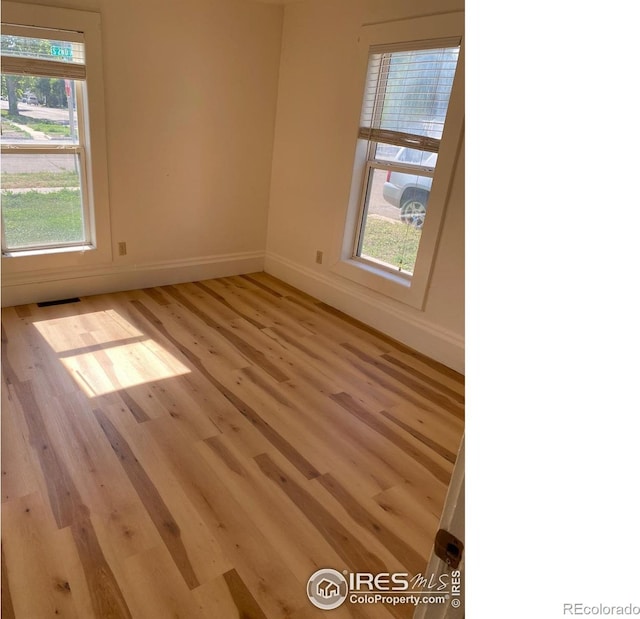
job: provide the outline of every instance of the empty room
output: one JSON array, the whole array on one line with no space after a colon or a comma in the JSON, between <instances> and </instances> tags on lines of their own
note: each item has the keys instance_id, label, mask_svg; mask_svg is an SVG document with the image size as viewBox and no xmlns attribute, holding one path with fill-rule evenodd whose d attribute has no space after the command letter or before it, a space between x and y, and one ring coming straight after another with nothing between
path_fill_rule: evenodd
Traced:
<instances>
[{"instance_id":1,"label":"empty room","mask_svg":"<svg viewBox=\"0 0 640 619\"><path fill-rule=\"evenodd\" d=\"M325 617L452 619L464 617L464 4L453 0L42 0L2 3L2 185L2 616L10 618L318 618Z\"/></svg>"}]
</instances>

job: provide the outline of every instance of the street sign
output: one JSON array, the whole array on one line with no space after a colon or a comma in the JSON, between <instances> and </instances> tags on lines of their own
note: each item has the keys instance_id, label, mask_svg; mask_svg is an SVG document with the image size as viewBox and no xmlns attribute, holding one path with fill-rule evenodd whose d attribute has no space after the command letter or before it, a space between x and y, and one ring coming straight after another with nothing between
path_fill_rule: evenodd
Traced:
<instances>
[{"instance_id":1,"label":"street sign","mask_svg":"<svg viewBox=\"0 0 640 619\"><path fill-rule=\"evenodd\" d=\"M57 56L67 58L72 58L73 55L71 47L63 47L52 45L51 48L51 56Z\"/></svg>"}]
</instances>

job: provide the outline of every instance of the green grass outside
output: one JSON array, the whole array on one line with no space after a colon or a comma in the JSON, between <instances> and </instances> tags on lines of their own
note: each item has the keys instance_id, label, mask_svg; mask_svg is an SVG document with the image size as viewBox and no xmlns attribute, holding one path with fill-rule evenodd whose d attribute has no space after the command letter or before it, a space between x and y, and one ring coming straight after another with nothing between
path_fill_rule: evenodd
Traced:
<instances>
[{"instance_id":1,"label":"green grass outside","mask_svg":"<svg viewBox=\"0 0 640 619\"><path fill-rule=\"evenodd\" d=\"M55 121L40 119L35 119L21 114L15 115L10 115L8 110L2 110L1 113L4 118L19 124L28 126L33 130L42 132L51 137L70 136L70 130L68 125L64 125Z\"/></svg>"},{"instance_id":2,"label":"green grass outside","mask_svg":"<svg viewBox=\"0 0 640 619\"><path fill-rule=\"evenodd\" d=\"M422 230L401 222L395 222L373 216L370 216L367 220L364 232L361 255L375 259L408 273L413 273Z\"/></svg>"},{"instance_id":3,"label":"green grass outside","mask_svg":"<svg viewBox=\"0 0 640 619\"><path fill-rule=\"evenodd\" d=\"M7 120L3 116L2 121L2 129L3 135L5 132L10 133L19 134L16 136L10 136L13 138L18 137L21 139L33 139L31 135L13 123Z\"/></svg>"},{"instance_id":4,"label":"green grass outside","mask_svg":"<svg viewBox=\"0 0 640 619\"><path fill-rule=\"evenodd\" d=\"M32 191L21 193L2 191L2 214L4 226L6 246L10 249L17 249L22 247L57 243L78 242L83 241L83 222L80 192L69 189L64 189L58 192L46 193Z\"/></svg>"},{"instance_id":5,"label":"green grass outside","mask_svg":"<svg viewBox=\"0 0 640 619\"><path fill-rule=\"evenodd\" d=\"M10 173L2 172L0 182L2 189L7 190L19 188L37 188L60 187L75 188L79 187L79 181L78 174L72 170L58 172L50 172L46 171L26 173Z\"/></svg>"}]
</instances>

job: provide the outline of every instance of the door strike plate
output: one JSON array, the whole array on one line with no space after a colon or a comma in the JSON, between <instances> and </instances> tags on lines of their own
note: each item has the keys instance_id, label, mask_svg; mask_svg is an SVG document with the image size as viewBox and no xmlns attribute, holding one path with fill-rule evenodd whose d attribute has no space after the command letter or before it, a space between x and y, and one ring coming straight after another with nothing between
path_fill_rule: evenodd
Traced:
<instances>
[{"instance_id":1,"label":"door strike plate","mask_svg":"<svg viewBox=\"0 0 640 619\"><path fill-rule=\"evenodd\" d=\"M464 548L463 542L444 529L439 529L435 536L434 549L435 554L452 568L455 569L458 567L461 560Z\"/></svg>"}]
</instances>

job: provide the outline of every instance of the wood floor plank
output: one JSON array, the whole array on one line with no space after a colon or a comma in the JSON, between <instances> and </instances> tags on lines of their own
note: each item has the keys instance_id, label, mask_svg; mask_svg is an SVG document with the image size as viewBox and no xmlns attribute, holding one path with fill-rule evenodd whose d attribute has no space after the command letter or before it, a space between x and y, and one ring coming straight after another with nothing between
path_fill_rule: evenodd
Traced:
<instances>
[{"instance_id":1,"label":"wood floor plank","mask_svg":"<svg viewBox=\"0 0 640 619\"><path fill-rule=\"evenodd\" d=\"M290 334L298 338L302 338L315 333L298 322L282 310L278 301L262 289L240 278L227 278L219 280L209 280L206 284L208 288L219 291L215 294L227 300L227 306L234 310L242 317L249 315L255 316L260 322L253 325L262 331L268 327L282 326Z\"/></svg>"},{"instance_id":2,"label":"wood floor plank","mask_svg":"<svg viewBox=\"0 0 640 619\"><path fill-rule=\"evenodd\" d=\"M15 619L16 615L15 614L11 593L8 581L6 563L4 552L4 548L1 549L1 586L0 590L1 604L1 610L0 615L6 619Z\"/></svg>"},{"instance_id":3,"label":"wood floor plank","mask_svg":"<svg viewBox=\"0 0 640 619\"><path fill-rule=\"evenodd\" d=\"M35 381L46 384L50 391L57 394L76 390L78 387L76 382L58 361L58 357L33 325L23 320L17 320L12 308L4 308L2 312L2 329L3 344L0 350L2 355L2 371L9 383ZM41 371L46 366L47 371Z\"/></svg>"},{"instance_id":4,"label":"wood floor plank","mask_svg":"<svg viewBox=\"0 0 640 619\"><path fill-rule=\"evenodd\" d=\"M402 484L384 491L372 498L380 507L394 522L394 526L403 531L414 541L413 546L428 553L431 544L439 525L439 520L441 516L442 504L431 497L429 493L419 494L408 484Z\"/></svg>"},{"instance_id":5,"label":"wood floor plank","mask_svg":"<svg viewBox=\"0 0 640 619\"><path fill-rule=\"evenodd\" d=\"M138 302L132 301L133 305L151 324L179 349L184 356L199 372L203 376L268 440L274 444L282 453L286 453L293 463L310 478L317 476L318 472L300 453L268 424L262 418L259 414L239 398L235 393L216 378L207 368L199 357L173 337L159 319L149 312L147 308Z\"/></svg>"},{"instance_id":6,"label":"wood floor plank","mask_svg":"<svg viewBox=\"0 0 640 619\"><path fill-rule=\"evenodd\" d=\"M28 348L28 343L24 336L23 331L25 320L18 320L11 307L3 309L1 326L1 342L0 353L2 361L2 372L4 384L9 384L13 382L31 380L37 372ZM11 332L11 355L10 359L7 344L9 340L8 332Z\"/></svg>"},{"instance_id":7,"label":"wood floor plank","mask_svg":"<svg viewBox=\"0 0 640 619\"><path fill-rule=\"evenodd\" d=\"M420 450L404 436L397 432L381 421L378 417L367 410L357 402L348 394L343 392L329 396L342 407L361 421L399 447L403 453L410 455L417 462L426 468L437 479L447 486L451 476L451 470L445 469L441 463L435 458Z\"/></svg>"},{"instance_id":8,"label":"wood floor plank","mask_svg":"<svg viewBox=\"0 0 640 619\"><path fill-rule=\"evenodd\" d=\"M156 488L168 511L180 530L180 536L190 563L200 583L207 582L220 576L232 566L213 533L209 529L188 497L183 486L171 470L170 460L144 427L137 424L128 425L119 407L112 407L104 411L118 431L127 441L140 465Z\"/></svg>"},{"instance_id":9,"label":"wood floor plank","mask_svg":"<svg viewBox=\"0 0 640 619\"><path fill-rule=\"evenodd\" d=\"M259 330L264 329L266 325L259 321L262 317L259 312L255 311L255 308L250 305L239 304L240 306L229 301L227 297L215 291L215 280L210 280L207 282L195 282L194 285L196 286L209 297L219 304L230 310L230 320L240 318Z\"/></svg>"},{"instance_id":10,"label":"wood floor plank","mask_svg":"<svg viewBox=\"0 0 640 619\"><path fill-rule=\"evenodd\" d=\"M373 533L388 550L397 557L402 564L409 570L411 574L423 573L428 559L425 555L419 553L409 545L394 532L373 515L330 474L325 474L318 478L318 482L338 501L359 525Z\"/></svg>"},{"instance_id":11,"label":"wood floor plank","mask_svg":"<svg viewBox=\"0 0 640 619\"><path fill-rule=\"evenodd\" d=\"M62 466L55 474L61 474L62 480L52 485L55 494L50 494L50 501L62 506L64 511L53 513L60 513L59 519L68 522L81 560L91 596L94 611L97 616L130 617L130 613L119 586L114 577L112 571L105 558L87 507L81 501L77 491L73 486L65 470ZM65 501L60 500L64 496L60 493L66 493Z\"/></svg>"},{"instance_id":12,"label":"wood floor plank","mask_svg":"<svg viewBox=\"0 0 640 619\"><path fill-rule=\"evenodd\" d=\"M403 421L387 411L383 410L379 413L397 425L410 435L421 442L434 452L452 464L454 464L456 460L456 454L429 437L424 433L414 428L410 424L403 422Z\"/></svg>"},{"instance_id":13,"label":"wood floor plank","mask_svg":"<svg viewBox=\"0 0 640 619\"><path fill-rule=\"evenodd\" d=\"M350 364L344 361L344 351L324 337L307 337L295 346L285 343L276 334L274 338L281 348L277 348L277 352L289 365L287 371L290 376L290 383L300 380L322 393L333 393L347 390L360 400L375 408L382 408L395 405L400 401L398 397L391 395L386 391L379 389L376 380L363 380L363 376L355 372ZM272 337L266 329L265 335Z\"/></svg>"},{"instance_id":14,"label":"wood floor plank","mask_svg":"<svg viewBox=\"0 0 640 619\"><path fill-rule=\"evenodd\" d=\"M201 619L319 619L327 614L312 605L306 595L307 579L320 568L373 571L422 571L436 533L450 475L464 428L464 377L264 272L87 297L74 303L44 307L33 305L2 309L2 578L4 615L21 619L61 615L80 619L174 617ZM414 607L346 604L331 612L336 619L410 619Z\"/></svg>"},{"instance_id":15,"label":"wood floor plank","mask_svg":"<svg viewBox=\"0 0 640 619\"><path fill-rule=\"evenodd\" d=\"M441 454L450 462L450 453L457 456L463 425L461 421L455 417L443 415L442 411L430 407L418 406L410 402L402 402L385 410L384 415L392 417L394 423L403 427L407 426L425 436L443 449L449 455Z\"/></svg>"},{"instance_id":16,"label":"wood floor plank","mask_svg":"<svg viewBox=\"0 0 640 619\"><path fill-rule=\"evenodd\" d=\"M309 417L308 423L310 428L320 419L324 422L324 428L317 431L319 437L328 431L331 436L329 443L336 456L347 458L347 465L334 467L343 482L359 487L363 485L370 485L369 496L400 483L424 484L425 470L430 478L437 482L432 491L438 496L444 496L445 485L429 469L433 461L427 453L421 451L423 445L411 444L410 452L398 451L393 458L389 455L394 453L391 438L403 445L412 439L409 435L405 438L396 435L393 429L384 425L381 420L370 421L371 413L362 414L362 420L357 413L365 409L349 396L344 399L352 404L352 409L347 408L330 394L326 395L316 393L307 387L301 388L297 385L291 385L291 389L286 396L299 405L301 411L306 411ZM443 460L440 464L450 474L451 465ZM418 470L426 465L426 469Z\"/></svg>"},{"instance_id":17,"label":"wood floor plank","mask_svg":"<svg viewBox=\"0 0 640 619\"><path fill-rule=\"evenodd\" d=\"M132 390L120 389L118 393L119 397L121 398L123 403L139 423L149 420L151 418L144 409L138 402L132 393Z\"/></svg>"},{"instance_id":18,"label":"wood floor plank","mask_svg":"<svg viewBox=\"0 0 640 619\"><path fill-rule=\"evenodd\" d=\"M261 454L254 459L266 477L281 488L285 494L305 515L316 527L350 568L355 571L369 571L375 573L385 571L386 567L380 559L370 551L356 538L321 504L309 493L299 485L267 454Z\"/></svg>"},{"instance_id":19,"label":"wood floor plank","mask_svg":"<svg viewBox=\"0 0 640 619\"><path fill-rule=\"evenodd\" d=\"M165 306L170 304L170 300L162 293L161 289L155 288L148 288L141 291L146 294L152 298L156 303L160 305Z\"/></svg>"},{"instance_id":20,"label":"wood floor plank","mask_svg":"<svg viewBox=\"0 0 640 619\"><path fill-rule=\"evenodd\" d=\"M326 395L312 390L305 384L302 388L299 383L288 382L289 388L286 393L275 396L260 388L255 376L244 369L238 379L243 390L244 397L250 399L252 403L264 413L271 411L279 424L285 424L297 433L296 443L304 446L307 456L317 462L322 472L327 472L326 467L338 468L351 479L352 484L368 486L370 494L376 494L381 491L403 481L404 477L386 464L369 449L367 431L363 432L358 421L343 413L342 409ZM354 449L354 445L363 446L363 449Z\"/></svg>"},{"instance_id":21,"label":"wood floor plank","mask_svg":"<svg viewBox=\"0 0 640 619\"><path fill-rule=\"evenodd\" d=\"M17 315L22 318L31 316L31 310L29 305L22 305L18 306L15 306L15 310Z\"/></svg>"},{"instance_id":22,"label":"wood floor plank","mask_svg":"<svg viewBox=\"0 0 640 619\"><path fill-rule=\"evenodd\" d=\"M91 404L83 400L77 395L68 395L63 400L52 399L48 408L47 426L52 446L60 457L64 467L74 479L74 485L77 491L77 499L85 505L90 514L102 547L106 551L123 556L135 554L158 544L157 535L152 522L133 486L118 461L92 412ZM72 474L79 466L88 474L81 476Z\"/></svg>"},{"instance_id":23,"label":"wood floor plank","mask_svg":"<svg viewBox=\"0 0 640 619\"><path fill-rule=\"evenodd\" d=\"M40 468L45 477L48 492L49 500L58 528L69 527L73 522L77 506L81 503L75 487L62 460L54 448L43 420L41 411L36 401L31 382L16 382L13 387L24 412L28 428L31 444L38 457Z\"/></svg>"},{"instance_id":24,"label":"wood floor plank","mask_svg":"<svg viewBox=\"0 0 640 619\"><path fill-rule=\"evenodd\" d=\"M224 578L239 615L241 617L249 619L266 619L266 616L249 590L234 568L224 574Z\"/></svg>"},{"instance_id":25,"label":"wood floor plank","mask_svg":"<svg viewBox=\"0 0 640 619\"><path fill-rule=\"evenodd\" d=\"M391 353L400 353L408 356L417 362L425 364L429 366L443 375L451 377L455 381L464 385L464 378L461 374L434 360L414 350L408 346L390 337L335 308L325 303L321 302L317 304L319 309L332 316L339 318L343 321L353 326L360 332L371 335L376 346L386 354ZM371 341L370 338L360 337L362 342Z\"/></svg>"},{"instance_id":26,"label":"wood floor plank","mask_svg":"<svg viewBox=\"0 0 640 619\"><path fill-rule=\"evenodd\" d=\"M301 517L295 508L287 509L287 505L283 503L281 493L271 484L265 484L264 476L253 459L246 460L221 436L205 441L200 451L238 504L244 505L251 504L251 509L246 513L255 528L263 534L278 551L279 555L292 572L297 574L309 576L323 565L335 564L341 559L327 542L316 535L313 525Z\"/></svg>"},{"instance_id":27,"label":"wood floor plank","mask_svg":"<svg viewBox=\"0 0 640 619\"><path fill-rule=\"evenodd\" d=\"M314 525L322 535L334 548L346 564L353 571L376 573L395 571L392 565L386 564L366 546L331 513L325 506L299 485L267 454L262 454L254 458L262 471L270 480L280 487L289 498L305 515ZM385 604L392 615L399 618L405 616L408 611L408 605L396 606L392 604Z\"/></svg>"},{"instance_id":28,"label":"wood floor plank","mask_svg":"<svg viewBox=\"0 0 640 619\"><path fill-rule=\"evenodd\" d=\"M105 559L89 516L89 511L81 500L80 496L64 463L57 454L42 418L42 413L34 395L32 387L29 382L20 382L13 385L26 416L32 444L38 454L41 468L46 480L49 500L58 528L70 527L88 582L94 608L99 616L130 617L129 610L111 570Z\"/></svg>"},{"instance_id":29,"label":"wood floor plank","mask_svg":"<svg viewBox=\"0 0 640 619\"><path fill-rule=\"evenodd\" d=\"M463 399L456 393L448 389L446 394L437 389L432 388L430 384L426 384L401 371L394 365L382 361L367 354L355 346L345 342L342 346L353 355L362 361L379 369L396 381L409 388L413 392L436 404L456 416L462 419L463 415L463 410L461 405Z\"/></svg>"},{"instance_id":30,"label":"wood floor plank","mask_svg":"<svg viewBox=\"0 0 640 619\"><path fill-rule=\"evenodd\" d=\"M306 429L305 435L310 435L307 441L312 440L316 442L314 450L324 452L324 462L331 467L332 471L339 470L344 481L352 485L366 487L365 493L370 496L404 481L404 474L390 463L383 453L375 449L375 432L364 426L354 417L345 413L342 407L325 394L312 388L301 380L287 382L289 388L281 398L285 398L284 405L300 418Z\"/></svg>"},{"instance_id":31,"label":"wood floor plank","mask_svg":"<svg viewBox=\"0 0 640 619\"><path fill-rule=\"evenodd\" d=\"M318 471L309 463L305 457L301 454L254 410L244 402L230 389L226 387L210 373L199 358L192 352L174 340L167 330L156 318L149 314L148 310L143 305L133 303L137 309L160 331L179 348L182 353L201 374L268 440L280 451L285 454L299 470L303 471L309 479L319 475Z\"/></svg>"},{"instance_id":32,"label":"wood floor plank","mask_svg":"<svg viewBox=\"0 0 640 619\"><path fill-rule=\"evenodd\" d=\"M424 381L446 394L456 401L464 404L464 383L459 380L453 380L450 376L440 373L431 366L397 351L381 355L382 359L402 369L420 380Z\"/></svg>"},{"instance_id":33,"label":"wood floor plank","mask_svg":"<svg viewBox=\"0 0 640 619\"><path fill-rule=\"evenodd\" d=\"M209 617L213 618L218 617L228 619L242 619L237 606L233 599L223 575L205 583L193 591L193 596L197 603L201 612L209 613Z\"/></svg>"},{"instance_id":34,"label":"wood floor plank","mask_svg":"<svg viewBox=\"0 0 640 619\"><path fill-rule=\"evenodd\" d=\"M74 603L74 592L69 583L69 578L66 568L60 559L55 534L57 530L44 507L43 500L39 493L35 493L6 502L2 505L2 517L3 529L11 531L11 535L3 535L3 554L6 558L8 591L17 616L28 617L52 617L56 615L81 619ZM40 594L34 597L33 590L37 590Z\"/></svg>"},{"instance_id":35,"label":"wood floor plank","mask_svg":"<svg viewBox=\"0 0 640 619\"><path fill-rule=\"evenodd\" d=\"M331 341L341 343L349 342L368 347L372 354L381 354L391 351L391 346L383 345L379 339L364 331L358 331L350 325L336 316L323 310L320 303L315 300L308 300L295 295L288 295L283 299L282 306L285 311L300 318L316 335L323 335Z\"/></svg>"},{"instance_id":36,"label":"wood floor plank","mask_svg":"<svg viewBox=\"0 0 640 619\"><path fill-rule=\"evenodd\" d=\"M159 419L147 422L150 433L164 452L171 465L172 472L181 482L189 499L209 528L216 536L224 552L250 588L262 608L273 617L288 617L299 607L305 603L304 591L300 589L301 584L285 563L281 560L277 551L266 537L255 527L247 514L253 506L240 504L198 451L193 449L190 442L171 425L171 420Z\"/></svg>"},{"instance_id":37,"label":"wood floor plank","mask_svg":"<svg viewBox=\"0 0 640 619\"><path fill-rule=\"evenodd\" d=\"M229 328L215 321L207 312L202 310L185 295L174 287L169 286L166 291L178 301L178 302L206 325L217 332L234 346L249 360L261 368L270 375L277 381L282 382L288 378L277 366L267 359L263 351L256 348Z\"/></svg>"},{"instance_id":38,"label":"wood floor plank","mask_svg":"<svg viewBox=\"0 0 640 619\"><path fill-rule=\"evenodd\" d=\"M181 538L181 531L160 495L134 454L128 444L101 409L95 409L93 412L125 471L152 520L189 589L193 589L200 584L192 566Z\"/></svg>"},{"instance_id":39,"label":"wood floor plank","mask_svg":"<svg viewBox=\"0 0 640 619\"><path fill-rule=\"evenodd\" d=\"M10 396L10 388L3 383L1 391L2 395L0 408L1 414L2 482L2 502L30 494L39 490L37 467L33 460L33 456L28 443L28 434L17 399Z\"/></svg>"},{"instance_id":40,"label":"wood floor plank","mask_svg":"<svg viewBox=\"0 0 640 619\"><path fill-rule=\"evenodd\" d=\"M161 619L208 619L207 615L202 612L189 590L165 546L159 546L127 558L120 567L125 584L123 588L131 605L131 610L134 617L151 617Z\"/></svg>"},{"instance_id":41,"label":"wood floor plank","mask_svg":"<svg viewBox=\"0 0 640 619\"><path fill-rule=\"evenodd\" d=\"M404 384L385 374L380 372L373 366L353 355L345 357L349 364L360 373L372 381L377 382L379 389L382 389L388 393L396 396L398 404L409 403L420 409L424 408L435 414L439 414L442 418L448 420L452 417L456 418L462 425L463 421L461 417L460 409L448 402L444 408L439 404L444 401L440 396L437 402L430 400L428 396L414 392L410 386ZM454 408L458 412L454 415L450 408Z\"/></svg>"},{"instance_id":42,"label":"wood floor plank","mask_svg":"<svg viewBox=\"0 0 640 619\"><path fill-rule=\"evenodd\" d=\"M230 343L215 331L211 329L189 310L173 300L169 307L155 306L145 298L131 298L127 303L119 307L119 311L125 319L149 334L152 341L161 342L163 347L176 351L173 340L165 340L164 331L155 328L161 326L168 326L172 337L184 347L190 348L212 372L222 372L248 366L250 362ZM146 314L140 310L145 310Z\"/></svg>"}]
</instances>

